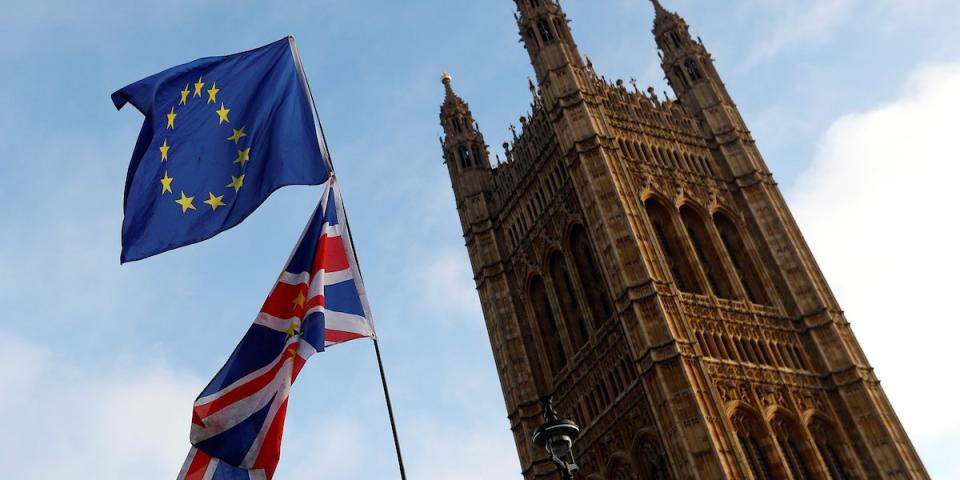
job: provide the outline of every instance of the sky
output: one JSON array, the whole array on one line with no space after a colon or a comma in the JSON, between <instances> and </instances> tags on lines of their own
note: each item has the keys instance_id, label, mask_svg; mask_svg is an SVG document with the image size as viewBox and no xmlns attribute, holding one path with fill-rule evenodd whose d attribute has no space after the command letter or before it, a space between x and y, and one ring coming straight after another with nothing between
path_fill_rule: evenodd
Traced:
<instances>
[{"instance_id":1,"label":"sky","mask_svg":"<svg viewBox=\"0 0 960 480\"><path fill-rule=\"evenodd\" d=\"M0 462L11 479L173 479L187 453L191 403L249 327L321 194L321 187L282 188L241 225L206 242L120 267L121 190L142 117L132 107L115 112L108 94L135 80L195 58L241 51L293 34L311 82L343 193L382 348L409 479L522 478L439 144L440 71L451 71L456 91L469 103L494 153L508 136L508 125L528 110L530 65L517 36L510 0L305 1L272 2L209 0L150 2L92 1L2 2L0 38L0 418ZM960 478L960 410L953 408L960 389L952 379L960 320L953 304L959 266L954 180L960 173L955 127L960 103L960 4L954 0L663 0L668 9L679 11L706 44L909 435L934 478ZM352 479L399 478L371 342L354 341L313 357L293 388L278 478ZM565 0L576 41L601 74L667 90L651 38L652 9L646 0Z\"/></svg>"}]
</instances>

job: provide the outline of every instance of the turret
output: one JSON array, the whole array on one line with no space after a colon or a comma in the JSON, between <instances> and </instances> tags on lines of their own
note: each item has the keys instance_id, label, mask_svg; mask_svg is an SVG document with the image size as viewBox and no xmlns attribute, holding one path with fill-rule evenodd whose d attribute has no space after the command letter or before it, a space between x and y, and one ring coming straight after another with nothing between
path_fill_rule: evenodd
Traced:
<instances>
[{"instance_id":1,"label":"turret","mask_svg":"<svg viewBox=\"0 0 960 480\"><path fill-rule=\"evenodd\" d=\"M518 11L515 16L521 39L529 55L535 72L537 83L541 89L544 103L548 110L553 108L557 100L582 92L589 91L590 84L584 63L575 43L564 11L556 0L515 0Z\"/></svg>"},{"instance_id":2,"label":"turret","mask_svg":"<svg viewBox=\"0 0 960 480\"><path fill-rule=\"evenodd\" d=\"M582 66L581 58L571 33L566 15L556 0L515 0L519 11L516 17L522 40L530 57L535 70L538 83L543 83L549 72L570 63L578 66Z\"/></svg>"},{"instance_id":3,"label":"turret","mask_svg":"<svg viewBox=\"0 0 960 480\"><path fill-rule=\"evenodd\" d=\"M492 174L488 150L478 126L473 117L468 105L452 90L452 75L443 72L441 79L445 89L445 98L440 110L440 121L445 133L442 142L445 163L448 168L458 205L460 205L468 198L489 190Z\"/></svg>"},{"instance_id":4,"label":"turret","mask_svg":"<svg viewBox=\"0 0 960 480\"><path fill-rule=\"evenodd\" d=\"M722 148L737 143L751 151L746 155L733 152L726 148L727 158L733 160L729 166L732 176L741 176L753 172L768 173L762 159L753 146L753 141L747 128L713 63L713 59L699 38L695 39L690 34L688 25L682 17L665 9L658 0L651 0L655 10L655 16L653 32L657 45L661 52L662 66L667 79L681 103L700 123L706 134L714 138Z\"/></svg>"}]
</instances>

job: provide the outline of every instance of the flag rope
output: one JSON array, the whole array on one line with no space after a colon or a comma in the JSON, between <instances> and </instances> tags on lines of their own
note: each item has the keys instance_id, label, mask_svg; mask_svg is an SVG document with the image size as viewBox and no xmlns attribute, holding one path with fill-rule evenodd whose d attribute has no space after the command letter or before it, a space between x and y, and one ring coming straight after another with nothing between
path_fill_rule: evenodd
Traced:
<instances>
[{"instance_id":1,"label":"flag rope","mask_svg":"<svg viewBox=\"0 0 960 480\"><path fill-rule=\"evenodd\" d=\"M300 78L304 85L312 106L314 118L317 125L325 159L332 178L335 172L322 125L311 88L303 67L293 36L288 36L291 49ZM380 376L396 451L401 480L406 480L397 427L394 415L377 335L372 336ZM357 257L352 235L348 235L354 259L357 265L358 272L362 280L362 275ZM350 231L349 221L345 205L340 201L340 206L344 213L344 222L349 233Z\"/></svg>"}]
</instances>

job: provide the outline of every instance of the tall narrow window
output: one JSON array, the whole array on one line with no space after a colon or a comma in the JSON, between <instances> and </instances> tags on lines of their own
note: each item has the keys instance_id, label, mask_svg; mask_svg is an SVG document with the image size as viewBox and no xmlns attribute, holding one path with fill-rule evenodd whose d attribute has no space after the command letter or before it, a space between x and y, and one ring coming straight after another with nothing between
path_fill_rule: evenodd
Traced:
<instances>
[{"instance_id":1,"label":"tall narrow window","mask_svg":"<svg viewBox=\"0 0 960 480\"><path fill-rule=\"evenodd\" d=\"M681 37L678 32L675 31L671 31L669 35L675 47L679 48L682 45L682 41Z\"/></svg>"},{"instance_id":2,"label":"tall narrow window","mask_svg":"<svg viewBox=\"0 0 960 480\"><path fill-rule=\"evenodd\" d=\"M695 251L705 272L710 288L717 297L729 299L733 298L732 291L726 272L715 244L711 241L703 219L692 208L685 206L680 209L681 217Z\"/></svg>"},{"instance_id":3,"label":"tall narrow window","mask_svg":"<svg viewBox=\"0 0 960 480\"><path fill-rule=\"evenodd\" d=\"M607 287L602 276L600 267L590 245L586 232L582 227L578 226L571 232L570 243L579 279L589 306L593 319L593 325L598 326L612 316L613 310Z\"/></svg>"},{"instance_id":4,"label":"tall narrow window","mask_svg":"<svg viewBox=\"0 0 960 480\"><path fill-rule=\"evenodd\" d=\"M459 154L460 158L461 168L468 168L473 165L473 161L470 149L465 146L461 146L459 150Z\"/></svg>"},{"instance_id":5,"label":"tall narrow window","mask_svg":"<svg viewBox=\"0 0 960 480\"><path fill-rule=\"evenodd\" d=\"M562 344L557 323L547 296L544 283L542 277L536 277L530 282L529 293L530 300L533 307L543 344L546 351L552 373L556 375L566 364L566 356Z\"/></svg>"},{"instance_id":6,"label":"tall narrow window","mask_svg":"<svg viewBox=\"0 0 960 480\"><path fill-rule=\"evenodd\" d=\"M531 46L535 46L538 45L538 42L535 34L533 29L528 27L526 34L527 37L531 43Z\"/></svg>"},{"instance_id":7,"label":"tall narrow window","mask_svg":"<svg viewBox=\"0 0 960 480\"><path fill-rule=\"evenodd\" d=\"M762 446L761 437L764 433L759 423L748 414L740 410L732 419L740 447L755 480L769 480L774 478L771 472L771 467L767 455Z\"/></svg>"},{"instance_id":8,"label":"tall narrow window","mask_svg":"<svg viewBox=\"0 0 960 480\"><path fill-rule=\"evenodd\" d=\"M767 297L755 265L749 255L735 223L723 213L717 213L713 217L725 249L748 296L750 301L761 304L770 304Z\"/></svg>"},{"instance_id":9,"label":"tall narrow window","mask_svg":"<svg viewBox=\"0 0 960 480\"><path fill-rule=\"evenodd\" d=\"M479 163L481 156L479 148L477 146L473 146L472 149L472 158L479 166Z\"/></svg>"},{"instance_id":10,"label":"tall narrow window","mask_svg":"<svg viewBox=\"0 0 960 480\"><path fill-rule=\"evenodd\" d=\"M698 65L696 61L692 58L685 61L685 66L688 74L692 82L695 82L703 78Z\"/></svg>"},{"instance_id":11,"label":"tall narrow window","mask_svg":"<svg viewBox=\"0 0 960 480\"><path fill-rule=\"evenodd\" d=\"M653 229L678 288L683 291L699 294L704 293L693 272L692 261L686 256L681 238L675 228L669 212L660 202L652 199L645 203L646 209L652 224Z\"/></svg>"},{"instance_id":12,"label":"tall narrow window","mask_svg":"<svg viewBox=\"0 0 960 480\"><path fill-rule=\"evenodd\" d=\"M667 458L659 443L653 438L649 436L645 436L637 445L635 456L641 474L639 478L645 480L667 480L671 478L669 471Z\"/></svg>"},{"instance_id":13,"label":"tall narrow window","mask_svg":"<svg viewBox=\"0 0 960 480\"><path fill-rule=\"evenodd\" d=\"M585 343L589 336L589 331L586 321L583 317L571 280L562 256L558 251L551 256L549 263L550 274L556 291L556 295L562 310L561 315L565 320L567 331L574 349L578 349Z\"/></svg>"},{"instance_id":14,"label":"tall narrow window","mask_svg":"<svg viewBox=\"0 0 960 480\"><path fill-rule=\"evenodd\" d=\"M545 20L541 20L538 22L538 26L541 38L544 43L549 43L554 40L554 36L550 26L549 22Z\"/></svg>"},{"instance_id":15,"label":"tall narrow window","mask_svg":"<svg viewBox=\"0 0 960 480\"><path fill-rule=\"evenodd\" d=\"M462 123L459 117L453 117L451 121L454 129L457 133L462 133L463 129L462 128Z\"/></svg>"},{"instance_id":16,"label":"tall narrow window","mask_svg":"<svg viewBox=\"0 0 960 480\"><path fill-rule=\"evenodd\" d=\"M839 447L838 437L834 429L819 419L815 419L810 426L810 430L814 438L817 449L825 463L831 480L847 480L851 478L848 472L843 458L838 451Z\"/></svg>"},{"instance_id":17,"label":"tall narrow window","mask_svg":"<svg viewBox=\"0 0 960 480\"><path fill-rule=\"evenodd\" d=\"M786 456L789 460L790 468L795 480L805 480L812 478L802 457L798 446L794 438L790 437L785 440L784 445L785 443Z\"/></svg>"},{"instance_id":18,"label":"tall narrow window","mask_svg":"<svg viewBox=\"0 0 960 480\"><path fill-rule=\"evenodd\" d=\"M673 70L674 75L682 85L682 86L687 87L690 85L683 71L679 66L675 66Z\"/></svg>"}]
</instances>

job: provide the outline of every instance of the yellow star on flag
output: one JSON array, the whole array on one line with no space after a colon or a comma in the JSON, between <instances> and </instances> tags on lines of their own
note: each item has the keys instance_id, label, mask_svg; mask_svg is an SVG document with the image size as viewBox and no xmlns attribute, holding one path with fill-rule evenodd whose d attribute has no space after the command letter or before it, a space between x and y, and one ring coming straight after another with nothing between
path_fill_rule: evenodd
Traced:
<instances>
[{"instance_id":1,"label":"yellow star on flag","mask_svg":"<svg viewBox=\"0 0 960 480\"><path fill-rule=\"evenodd\" d=\"M165 171L164 177L160 181L162 185L162 189L161 194L168 192L172 194L171 183L172 185L173 178L168 176L168 172Z\"/></svg>"},{"instance_id":2,"label":"yellow star on flag","mask_svg":"<svg viewBox=\"0 0 960 480\"><path fill-rule=\"evenodd\" d=\"M211 206L214 211L219 207L227 205L222 201L224 196L222 195L216 197L213 193L209 193L209 199L203 202L203 203Z\"/></svg>"},{"instance_id":3,"label":"yellow star on flag","mask_svg":"<svg viewBox=\"0 0 960 480\"><path fill-rule=\"evenodd\" d=\"M170 149L170 147L167 143L167 139L164 139L164 143L159 148L159 149L161 153L161 161L165 161L168 160L168 153Z\"/></svg>"},{"instance_id":4,"label":"yellow star on flag","mask_svg":"<svg viewBox=\"0 0 960 480\"><path fill-rule=\"evenodd\" d=\"M212 87L213 88L208 89L208 104L216 102L216 98L217 94L220 90L216 87L216 82L215 82Z\"/></svg>"},{"instance_id":5,"label":"yellow star on flag","mask_svg":"<svg viewBox=\"0 0 960 480\"><path fill-rule=\"evenodd\" d=\"M186 84L184 90L180 91L181 96L180 101L180 105L184 105L187 103L187 99L190 93L189 86L189 84Z\"/></svg>"},{"instance_id":6,"label":"yellow star on flag","mask_svg":"<svg viewBox=\"0 0 960 480\"><path fill-rule=\"evenodd\" d=\"M241 138L247 136L247 135L244 130L245 130L245 125L244 127L240 127L242 128L238 130L237 129L233 129L233 135L232 135L226 139L231 140L236 144L238 143Z\"/></svg>"},{"instance_id":7,"label":"yellow star on flag","mask_svg":"<svg viewBox=\"0 0 960 480\"><path fill-rule=\"evenodd\" d=\"M219 117L219 124L221 124L225 121L229 123L228 114L230 111L230 109L225 108L224 104L221 101L221 106L219 110L216 111Z\"/></svg>"},{"instance_id":8,"label":"yellow star on flag","mask_svg":"<svg viewBox=\"0 0 960 480\"><path fill-rule=\"evenodd\" d=\"M244 187L243 186L244 180L245 175L242 175L238 177L231 176L232 182L225 187L231 187L235 189L235 192L239 192L240 188Z\"/></svg>"},{"instance_id":9,"label":"yellow star on flag","mask_svg":"<svg viewBox=\"0 0 960 480\"><path fill-rule=\"evenodd\" d=\"M174 110L174 107L171 107L171 112L166 115L167 119L167 128L169 129L173 129L174 127L174 121L176 117L176 114Z\"/></svg>"},{"instance_id":10,"label":"yellow star on flag","mask_svg":"<svg viewBox=\"0 0 960 480\"><path fill-rule=\"evenodd\" d=\"M301 323L295 320L293 320L290 325L286 331L287 335L289 336L293 336L299 332L301 325Z\"/></svg>"},{"instance_id":11,"label":"yellow star on flag","mask_svg":"<svg viewBox=\"0 0 960 480\"><path fill-rule=\"evenodd\" d=\"M251 147L242 150L238 150L238 158L232 163L239 163L242 168L250 159L250 153Z\"/></svg>"},{"instance_id":12,"label":"yellow star on flag","mask_svg":"<svg viewBox=\"0 0 960 480\"><path fill-rule=\"evenodd\" d=\"M200 78L194 85L194 95L195 97L200 96L203 88L205 84L202 79L202 77L200 77Z\"/></svg>"},{"instance_id":13,"label":"yellow star on flag","mask_svg":"<svg viewBox=\"0 0 960 480\"><path fill-rule=\"evenodd\" d=\"M181 192L181 196L179 200L175 200L175 203L179 204L182 208L182 213L186 213L188 209L196 210L193 204L194 197L191 196L189 197L184 194L184 192Z\"/></svg>"},{"instance_id":14,"label":"yellow star on flag","mask_svg":"<svg viewBox=\"0 0 960 480\"><path fill-rule=\"evenodd\" d=\"M303 308L306 302L306 298L303 293L304 292L300 291L297 296L292 302L294 305L300 308Z\"/></svg>"}]
</instances>

